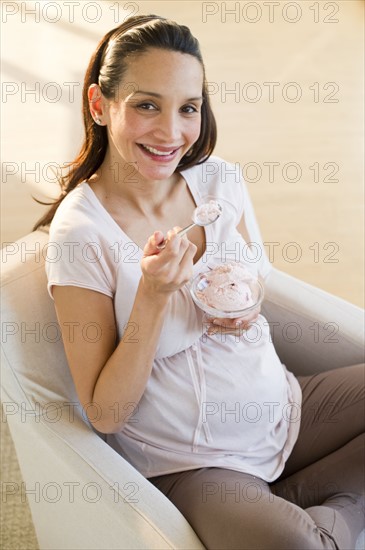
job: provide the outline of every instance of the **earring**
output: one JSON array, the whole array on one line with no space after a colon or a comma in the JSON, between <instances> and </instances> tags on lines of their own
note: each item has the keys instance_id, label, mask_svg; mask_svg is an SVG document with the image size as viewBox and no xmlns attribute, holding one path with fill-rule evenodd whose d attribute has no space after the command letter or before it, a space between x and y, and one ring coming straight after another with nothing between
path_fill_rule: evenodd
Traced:
<instances>
[{"instance_id":1,"label":"earring","mask_svg":"<svg viewBox=\"0 0 365 550\"><path fill-rule=\"evenodd\" d=\"M96 124L101 125L102 123L101 119L100 118L96 118L94 119Z\"/></svg>"}]
</instances>

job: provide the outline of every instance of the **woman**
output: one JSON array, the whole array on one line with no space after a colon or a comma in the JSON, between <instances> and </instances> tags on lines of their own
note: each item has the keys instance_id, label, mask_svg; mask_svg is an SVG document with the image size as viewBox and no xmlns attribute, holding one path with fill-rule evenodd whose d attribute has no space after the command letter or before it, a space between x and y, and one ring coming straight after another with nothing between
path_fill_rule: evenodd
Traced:
<instances>
[{"instance_id":1,"label":"woman","mask_svg":"<svg viewBox=\"0 0 365 550\"><path fill-rule=\"evenodd\" d=\"M204 320L185 286L191 277L216 262L227 261L232 250L246 250L251 269L264 280L271 268L264 254L255 263L245 225L245 209L250 202L237 170L212 154L217 132L207 93L204 68L197 41L186 28L159 16L134 16L105 36L92 58L85 78L83 111L86 137L82 150L62 183L62 195L35 227L50 224L50 241L58 244L62 253L58 261L47 259L48 290L55 303L69 365L81 403L95 429L113 436L113 445L181 510L207 548L301 548L353 548L363 524L363 367L359 365L297 379L281 363L270 340L268 323L257 311L249 318ZM208 198L216 197L224 204L221 219L206 228L196 227L182 238L176 232L189 223L194 208ZM334 403L336 416L330 423L324 413ZM248 338L251 322L259 332L260 338Z\"/></svg>"}]
</instances>

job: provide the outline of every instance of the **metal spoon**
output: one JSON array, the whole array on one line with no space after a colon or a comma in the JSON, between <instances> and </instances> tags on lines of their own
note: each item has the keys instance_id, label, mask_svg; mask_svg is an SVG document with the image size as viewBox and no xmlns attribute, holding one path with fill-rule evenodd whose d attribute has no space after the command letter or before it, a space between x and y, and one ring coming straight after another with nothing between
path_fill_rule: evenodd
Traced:
<instances>
[{"instance_id":1,"label":"metal spoon","mask_svg":"<svg viewBox=\"0 0 365 550\"><path fill-rule=\"evenodd\" d=\"M201 204L195 208L192 217L193 222L184 228L180 230L177 234L181 237L187 233L190 229L197 225L200 226L206 226L211 224L215 222L219 218L222 213L222 207L218 202L214 200L210 200L209 202ZM157 246L157 249L162 250L166 247L166 238L161 244Z\"/></svg>"}]
</instances>

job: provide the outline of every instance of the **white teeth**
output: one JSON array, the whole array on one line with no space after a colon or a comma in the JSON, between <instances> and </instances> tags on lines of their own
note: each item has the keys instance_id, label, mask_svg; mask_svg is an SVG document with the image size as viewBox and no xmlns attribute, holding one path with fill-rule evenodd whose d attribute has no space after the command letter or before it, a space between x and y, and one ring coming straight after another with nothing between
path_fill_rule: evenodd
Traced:
<instances>
[{"instance_id":1,"label":"white teeth","mask_svg":"<svg viewBox=\"0 0 365 550\"><path fill-rule=\"evenodd\" d=\"M152 147L146 146L148 145L142 145L143 147L153 154L161 156L166 156L171 154L175 150L172 150L168 152L162 152L157 150Z\"/></svg>"}]
</instances>

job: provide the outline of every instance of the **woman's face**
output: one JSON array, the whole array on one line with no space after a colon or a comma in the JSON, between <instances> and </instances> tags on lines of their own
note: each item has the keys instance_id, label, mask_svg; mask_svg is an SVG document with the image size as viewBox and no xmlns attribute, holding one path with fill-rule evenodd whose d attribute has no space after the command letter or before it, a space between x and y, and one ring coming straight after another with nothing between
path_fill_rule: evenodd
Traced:
<instances>
[{"instance_id":1,"label":"woman's face","mask_svg":"<svg viewBox=\"0 0 365 550\"><path fill-rule=\"evenodd\" d=\"M203 69L198 60L191 55L154 48L130 60L119 89L118 98L106 100L103 115L103 122L107 124L110 153L112 162L132 163L142 178L149 180L162 180L171 176L182 158L197 140L200 134L203 79Z\"/></svg>"}]
</instances>

